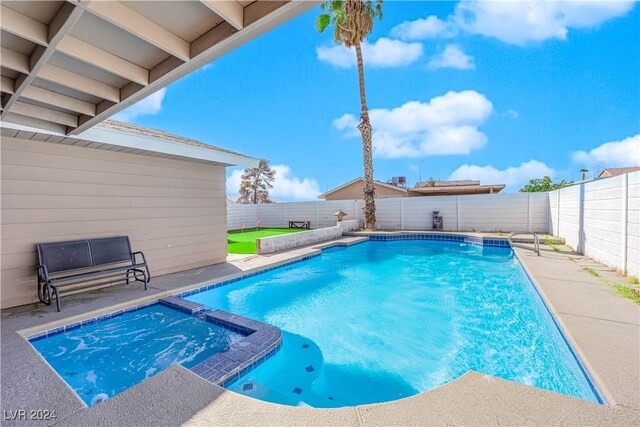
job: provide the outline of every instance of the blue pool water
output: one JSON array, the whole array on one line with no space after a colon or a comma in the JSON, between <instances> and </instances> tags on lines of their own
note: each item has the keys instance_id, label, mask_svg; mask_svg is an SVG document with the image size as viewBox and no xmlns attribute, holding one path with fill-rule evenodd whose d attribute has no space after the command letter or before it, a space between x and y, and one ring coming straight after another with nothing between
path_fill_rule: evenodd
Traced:
<instances>
[{"instance_id":1,"label":"blue pool water","mask_svg":"<svg viewBox=\"0 0 640 427\"><path fill-rule=\"evenodd\" d=\"M32 344L67 383L71 386L87 405L91 406L96 396L111 397L176 363L189 368L218 352L228 348L244 336L230 330L161 305L156 304L140 310L33 341Z\"/></svg>"},{"instance_id":2,"label":"blue pool water","mask_svg":"<svg viewBox=\"0 0 640 427\"><path fill-rule=\"evenodd\" d=\"M402 241L368 242L346 248L324 250L320 256L187 297L212 309L221 309L278 326L283 332L283 346L277 354L230 386L231 390L264 400L293 405L309 405L315 407L335 407L380 402L406 397L443 385L472 370L593 401L600 401L534 287L509 248L483 247L456 242L406 240Z\"/></svg>"}]
</instances>

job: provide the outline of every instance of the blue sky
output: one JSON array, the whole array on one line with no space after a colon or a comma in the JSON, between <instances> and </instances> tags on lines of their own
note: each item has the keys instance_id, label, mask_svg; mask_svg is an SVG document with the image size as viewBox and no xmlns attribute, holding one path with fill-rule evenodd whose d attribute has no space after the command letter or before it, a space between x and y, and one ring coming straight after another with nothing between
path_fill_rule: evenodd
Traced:
<instances>
[{"instance_id":1,"label":"blue sky","mask_svg":"<svg viewBox=\"0 0 640 427\"><path fill-rule=\"evenodd\" d=\"M640 8L633 2L578 3L574 2L482 2L476 3L386 1L383 21L377 22L364 48L367 94L374 132L374 165L376 179L385 181L395 175L406 175L410 184L424 179L479 179L485 184L506 183L508 191L516 191L530 178L550 175L559 179L578 179L580 167L589 167L594 172L606 166L640 166ZM354 128L359 116L359 98L353 53L333 44L332 33L318 34L314 27L316 8L234 51L119 114L117 118L168 131L272 161L277 171L277 182L272 194L275 200L314 200L319 193L362 175L360 140ZM240 171L228 170L228 193L236 193Z\"/></svg>"}]
</instances>

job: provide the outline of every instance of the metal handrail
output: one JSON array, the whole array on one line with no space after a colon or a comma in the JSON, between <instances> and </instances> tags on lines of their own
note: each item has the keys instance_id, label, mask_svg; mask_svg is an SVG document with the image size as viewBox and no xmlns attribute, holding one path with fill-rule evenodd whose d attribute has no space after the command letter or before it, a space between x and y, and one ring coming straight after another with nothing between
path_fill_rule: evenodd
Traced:
<instances>
[{"instance_id":1,"label":"metal handrail","mask_svg":"<svg viewBox=\"0 0 640 427\"><path fill-rule=\"evenodd\" d=\"M508 235L507 239L512 247L519 247L525 249L531 249L530 247L522 245L514 244L512 238L517 235L529 235L529 234L533 235L534 241L534 250L538 256L540 256L539 237L535 232L525 231L519 231L517 232L512 232Z\"/></svg>"}]
</instances>

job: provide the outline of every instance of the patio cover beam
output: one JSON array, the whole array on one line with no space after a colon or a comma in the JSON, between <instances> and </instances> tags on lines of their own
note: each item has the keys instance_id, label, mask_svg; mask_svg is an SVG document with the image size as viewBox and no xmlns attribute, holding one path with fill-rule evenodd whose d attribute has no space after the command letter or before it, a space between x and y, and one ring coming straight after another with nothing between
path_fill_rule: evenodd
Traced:
<instances>
[{"instance_id":1,"label":"patio cover beam","mask_svg":"<svg viewBox=\"0 0 640 427\"><path fill-rule=\"evenodd\" d=\"M1 76L0 89L1 87L2 92L13 94L14 92L14 80L4 76Z\"/></svg>"},{"instance_id":2,"label":"patio cover beam","mask_svg":"<svg viewBox=\"0 0 640 427\"><path fill-rule=\"evenodd\" d=\"M94 1L87 4L79 5L97 16L126 31L133 34L160 49L184 61L190 60L190 45L186 41L135 11L127 7L118 1Z\"/></svg>"},{"instance_id":3,"label":"patio cover beam","mask_svg":"<svg viewBox=\"0 0 640 427\"><path fill-rule=\"evenodd\" d=\"M241 32L225 21L191 43L191 57L190 61L178 65L171 69L164 70L160 73L155 69L150 71L150 84L136 91L130 91L131 94L117 103L92 117L81 116L77 128L69 130L68 135L78 135L107 118L173 82L192 71L230 51L265 31L265 28L270 28L289 18L310 9L320 3L315 1L257 1L244 8L244 17L252 17L245 22L245 26ZM165 63L157 64L156 69ZM152 77L161 74L156 78Z\"/></svg>"},{"instance_id":4,"label":"patio cover beam","mask_svg":"<svg viewBox=\"0 0 640 427\"><path fill-rule=\"evenodd\" d=\"M78 113L93 116L96 114L96 105L82 100L61 94L35 86L29 86L22 92L22 97L27 99L49 105L53 107L58 107Z\"/></svg>"},{"instance_id":5,"label":"patio cover beam","mask_svg":"<svg viewBox=\"0 0 640 427\"><path fill-rule=\"evenodd\" d=\"M129 5L126 1L68 0L61 2L36 2L3 0L0 6L0 26L4 34L10 34L3 41L0 61L3 69L11 71L2 77L2 98L0 102L0 118L4 121L58 132L62 128L66 134L78 135L104 120L206 64L320 3L316 0L262 1L246 2L227 0L203 0L187 2L163 2L159 0ZM105 44L105 38L112 35L119 45ZM186 19L195 19L192 27Z\"/></svg>"},{"instance_id":6,"label":"patio cover beam","mask_svg":"<svg viewBox=\"0 0 640 427\"><path fill-rule=\"evenodd\" d=\"M29 58L29 70L28 74L19 76L15 81L14 86L14 92L2 102L3 111L0 116L0 119L4 119L7 113L16 102L26 88L33 82L40 71L47 63L55 51L56 48L82 15L83 10L70 3L65 3L58 12L51 23L48 27L32 19L19 14L2 5L3 20L2 18L2 27L5 28L5 18L4 14L8 11L14 20L10 20L8 25L12 29L16 22L25 25L25 30L30 27L33 35L40 35L43 31L46 36L46 47L38 45ZM19 15L23 17L15 16Z\"/></svg>"},{"instance_id":7,"label":"patio cover beam","mask_svg":"<svg viewBox=\"0 0 640 427\"><path fill-rule=\"evenodd\" d=\"M235 1L217 0L201 0L203 4L238 30L244 29L244 7Z\"/></svg>"}]
</instances>

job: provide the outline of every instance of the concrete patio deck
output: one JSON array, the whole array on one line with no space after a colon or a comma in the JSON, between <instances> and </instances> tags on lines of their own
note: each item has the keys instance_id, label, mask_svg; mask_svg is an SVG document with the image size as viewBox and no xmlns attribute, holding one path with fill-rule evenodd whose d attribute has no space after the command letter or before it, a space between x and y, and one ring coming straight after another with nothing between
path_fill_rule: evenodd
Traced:
<instances>
[{"instance_id":1,"label":"concrete patio deck","mask_svg":"<svg viewBox=\"0 0 640 427\"><path fill-rule=\"evenodd\" d=\"M364 425L424 425L447 424L486 425L507 424L640 425L640 306L615 294L608 284L584 271L584 265L591 265L605 275L613 277L615 273L577 254L556 252L544 246L540 257L525 249L515 249L519 257L600 388L609 406L601 405L481 374L470 372L442 387L399 401L337 409L317 409L282 406L252 399L215 386L180 366L174 366L93 408L87 408L69 387L43 360L22 336L41 330L130 306L257 269L308 255L331 242L265 256L236 257L227 263L154 278L146 292L139 285L115 287L63 298L63 311L59 313L49 306L31 305L2 311L1 350L1 407L5 425L53 424L58 425ZM21 409L56 410L55 421L7 420L7 412ZM341 243L355 243L360 237L337 239Z\"/></svg>"}]
</instances>

